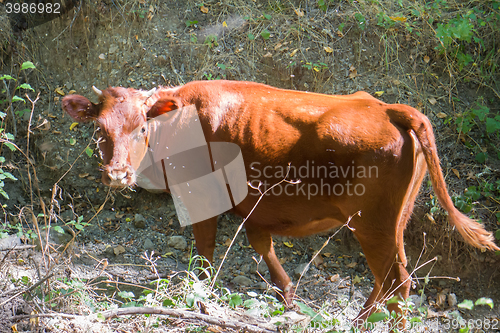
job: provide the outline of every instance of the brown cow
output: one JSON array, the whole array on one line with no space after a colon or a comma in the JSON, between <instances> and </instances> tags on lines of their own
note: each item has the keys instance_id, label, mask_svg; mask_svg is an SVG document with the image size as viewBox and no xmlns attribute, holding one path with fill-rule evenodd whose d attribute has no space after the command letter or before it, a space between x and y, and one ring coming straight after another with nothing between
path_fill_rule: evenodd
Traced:
<instances>
[{"instance_id":1,"label":"brown cow","mask_svg":"<svg viewBox=\"0 0 500 333\"><path fill-rule=\"evenodd\" d=\"M282 180L288 163L295 168L290 178L300 178L301 184L283 183L282 189L264 197L245 223L246 232L251 245L266 261L273 283L282 290L287 304L293 299L292 284L275 254L271 234L301 237L323 232L342 225L352 216L350 226L361 245L375 280L374 288L357 319L364 320L374 311L373 304L393 295L408 298L411 283L406 268L403 233L427 168L435 192L451 223L468 243L480 249L499 250L491 233L456 209L447 191L440 165L431 124L426 116L410 106L398 104L386 104L361 91L345 97L279 89L258 83L229 81L200 81L173 88L158 88L148 92L112 86L103 91L93 88L99 97L99 104L92 104L87 98L77 95L66 96L62 102L63 109L78 122L96 121L101 130L100 148L104 164L103 183L118 187L133 186L136 181L136 170L144 152L131 159L130 147L139 140L147 143L149 132L147 120L188 105L195 105L206 142L229 142L237 144L241 149L248 178L274 184ZM198 252L212 262L217 222L216 217L192 225ZM248 196L232 211L246 217L258 199L258 191L252 187ZM391 303L389 310L398 310L397 305Z\"/></svg>"}]
</instances>

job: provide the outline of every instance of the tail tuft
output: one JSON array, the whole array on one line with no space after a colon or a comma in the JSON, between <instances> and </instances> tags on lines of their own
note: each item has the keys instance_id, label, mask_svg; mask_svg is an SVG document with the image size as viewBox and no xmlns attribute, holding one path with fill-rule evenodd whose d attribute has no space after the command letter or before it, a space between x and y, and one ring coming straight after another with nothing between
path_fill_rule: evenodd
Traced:
<instances>
[{"instance_id":1,"label":"tail tuft","mask_svg":"<svg viewBox=\"0 0 500 333\"><path fill-rule=\"evenodd\" d=\"M451 222L455 226L466 242L475 247L480 249L500 251L500 247L498 247L495 243L494 237L492 233L484 229L483 225L469 218L457 210L449 211L449 217Z\"/></svg>"}]
</instances>

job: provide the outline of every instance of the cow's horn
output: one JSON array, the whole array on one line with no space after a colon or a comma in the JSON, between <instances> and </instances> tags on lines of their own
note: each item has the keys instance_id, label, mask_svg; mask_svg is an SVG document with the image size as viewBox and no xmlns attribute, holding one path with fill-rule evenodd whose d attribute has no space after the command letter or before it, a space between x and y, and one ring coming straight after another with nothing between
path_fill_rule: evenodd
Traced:
<instances>
[{"instance_id":1,"label":"cow's horn","mask_svg":"<svg viewBox=\"0 0 500 333\"><path fill-rule=\"evenodd\" d=\"M150 90L145 93L145 97L149 98L150 97L156 92L156 88L154 88Z\"/></svg>"},{"instance_id":2,"label":"cow's horn","mask_svg":"<svg viewBox=\"0 0 500 333\"><path fill-rule=\"evenodd\" d=\"M100 97L102 96L102 91L97 88L94 86L92 86L92 89L97 96Z\"/></svg>"}]
</instances>

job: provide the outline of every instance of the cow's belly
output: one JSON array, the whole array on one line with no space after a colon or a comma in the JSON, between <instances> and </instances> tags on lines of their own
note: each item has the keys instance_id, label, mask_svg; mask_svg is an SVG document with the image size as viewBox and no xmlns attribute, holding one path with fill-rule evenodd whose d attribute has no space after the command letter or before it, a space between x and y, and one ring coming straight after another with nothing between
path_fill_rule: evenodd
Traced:
<instances>
[{"instance_id":1,"label":"cow's belly","mask_svg":"<svg viewBox=\"0 0 500 333\"><path fill-rule=\"evenodd\" d=\"M331 198L325 197L315 197L308 200L307 197L299 196L292 197L282 196L277 197L265 196L257 205L255 209L249 217L246 223L275 235L298 237L302 237L326 231L343 225L348 220L348 214L343 213L337 205L332 205ZM250 195L233 211L238 215L245 217L250 213L258 198Z\"/></svg>"}]
</instances>

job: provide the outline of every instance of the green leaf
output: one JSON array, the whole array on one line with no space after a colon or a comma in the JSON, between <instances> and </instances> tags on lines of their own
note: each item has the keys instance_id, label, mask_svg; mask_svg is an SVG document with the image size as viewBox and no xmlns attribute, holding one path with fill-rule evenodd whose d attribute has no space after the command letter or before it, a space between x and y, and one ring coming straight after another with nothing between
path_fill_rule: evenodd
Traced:
<instances>
[{"instance_id":1,"label":"green leaf","mask_svg":"<svg viewBox=\"0 0 500 333\"><path fill-rule=\"evenodd\" d=\"M65 232L64 229L60 226L54 226L53 229L54 230L59 233L62 234L66 233Z\"/></svg>"},{"instance_id":2,"label":"green leaf","mask_svg":"<svg viewBox=\"0 0 500 333\"><path fill-rule=\"evenodd\" d=\"M249 300L245 300L243 304L245 308L250 309L257 307L261 304L260 303L258 300L254 299L247 299Z\"/></svg>"},{"instance_id":3,"label":"green leaf","mask_svg":"<svg viewBox=\"0 0 500 333\"><path fill-rule=\"evenodd\" d=\"M400 302L400 298L398 296L394 296L386 302L387 305L392 304L398 304Z\"/></svg>"},{"instance_id":4,"label":"green leaf","mask_svg":"<svg viewBox=\"0 0 500 333\"><path fill-rule=\"evenodd\" d=\"M387 314L384 312L374 312L376 313L372 313L367 319L367 322L372 323L378 322L387 319Z\"/></svg>"},{"instance_id":5,"label":"green leaf","mask_svg":"<svg viewBox=\"0 0 500 333\"><path fill-rule=\"evenodd\" d=\"M25 103L26 103L24 99L16 95L15 94L12 98L12 102L21 101Z\"/></svg>"},{"instance_id":6,"label":"green leaf","mask_svg":"<svg viewBox=\"0 0 500 333\"><path fill-rule=\"evenodd\" d=\"M89 156L87 157L92 157L93 153L93 149L92 149L88 147L85 149L85 153Z\"/></svg>"},{"instance_id":7,"label":"green leaf","mask_svg":"<svg viewBox=\"0 0 500 333\"><path fill-rule=\"evenodd\" d=\"M97 319L99 322L103 322L107 319L105 317L102 313L98 313L97 315Z\"/></svg>"},{"instance_id":8,"label":"green leaf","mask_svg":"<svg viewBox=\"0 0 500 333\"><path fill-rule=\"evenodd\" d=\"M500 229L498 229L495 233L495 238L498 240L500 240ZM498 217L497 218L498 220Z\"/></svg>"},{"instance_id":9,"label":"green leaf","mask_svg":"<svg viewBox=\"0 0 500 333\"><path fill-rule=\"evenodd\" d=\"M175 306L175 303L170 299L165 299L162 304L163 304L164 307L170 307Z\"/></svg>"},{"instance_id":10,"label":"green leaf","mask_svg":"<svg viewBox=\"0 0 500 333\"><path fill-rule=\"evenodd\" d=\"M225 70L227 68L225 64L217 63L217 65L220 69Z\"/></svg>"},{"instance_id":11,"label":"green leaf","mask_svg":"<svg viewBox=\"0 0 500 333\"><path fill-rule=\"evenodd\" d=\"M313 321L318 319L321 318L318 313L317 313L311 308L305 304L301 302L297 302L298 307L299 305L300 312L307 315L311 317Z\"/></svg>"},{"instance_id":12,"label":"green leaf","mask_svg":"<svg viewBox=\"0 0 500 333\"><path fill-rule=\"evenodd\" d=\"M478 305L489 305L492 310L494 306L494 303L492 299L490 298L485 298L483 297L479 299L475 302L476 307Z\"/></svg>"},{"instance_id":13,"label":"green leaf","mask_svg":"<svg viewBox=\"0 0 500 333\"><path fill-rule=\"evenodd\" d=\"M494 133L496 131L500 129L500 122L495 119L491 118L486 118L486 129L488 134Z\"/></svg>"},{"instance_id":14,"label":"green leaf","mask_svg":"<svg viewBox=\"0 0 500 333\"><path fill-rule=\"evenodd\" d=\"M487 153L482 152L478 154L477 154L475 158L478 163L484 163L488 155L487 154Z\"/></svg>"},{"instance_id":15,"label":"green leaf","mask_svg":"<svg viewBox=\"0 0 500 333\"><path fill-rule=\"evenodd\" d=\"M233 294L229 295L229 306L235 308L233 307L240 306L243 302L242 298L240 294L234 293L236 294Z\"/></svg>"},{"instance_id":16,"label":"green leaf","mask_svg":"<svg viewBox=\"0 0 500 333\"><path fill-rule=\"evenodd\" d=\"M7 178L16 181L14 180L18 180L17 178L10 173L8 172L4 172L2 173L5 177L3 178Z\"/></svg>"},{"instance_id":17,"label":"green leaf","mask_svg":"<svg viewBox=\"0 0 500 333\"><path fill-rule=\"evenodd\" d=\"M467 299L457 305L460 308L471 310L474 308L474 304L471 300L467 300Z\"/></svg>"},{"instance_id":18,"label":"green leaf","mask_svg":"<svg viewBox=\"0 0 500 333\"><path fill-rule=\"evenodd\" d=\"M16 79L9 75L4 75L0 77L0 80L13 80L17 81Z\"/></svg>"},{"instance_id":19,"label":"green leaf","mask_svg":"<svg viewBox=\"0 0 500 333\"><path fill-rule=\"evenodd\" d=\"M248 33L248 35L247 35L249 40L254 40L255 38L255 37L252 33Z\"/></svg>"},{"instance_id":20,"label":"green leaf","mask_svg":"<svg viewBox=\"0 0 500 333\"><path fill-rule=\"evenodd\" d=\"M21 70L23 70L31 68L35 69L36 68L33 64L32 62L28 61L26 62L24 62L21 67Z\"/></svg>"},{"instance_id":21,"label":"green leaf","mask_svg":"<svg viewBox=\"0 0 500 333\"><path fill-rule=\"evenodd\" d=\"M70 138L69 141L70 145L75 145L76 143L76 139L72 138Z\"/></svg>"},{"instance_id":22,"label":"green leaf","mask_svg":"<svg viewBox=\"0 0 500 333\"><path fill-rule=\"evenodd\" d=\"M266 29L265 29L261 32L261 36L266 40L270 38L270 32Z\"/></svg>"},{"instance_id":23,"label":"green leaf","mask_svg":"<svg viewBox=\"0 0 500 333\"><path fill-rule=\"evenodd\" d=\"M9 142L4 142L4 143L11 151L15 151L17 149L16 146Z\"/></svg>"},{"instance_id":24,"label":"green leaf","mask_svg":"<svg viewBox=\"0 0 500 333\"><path fill-rule=\"evenodd\" d=\"M269 14L264 14L264 18L268 20L269 20L273 17Z\"/></svg>"},{"instance_id":25,"label":"green leaf","mask_svg":"<svg viewBox=\"0 0 500 333\"><path fill-rule=\"evenodd\" d=\"M29 84L25 83L21 84L21 85L16 88L18 89L25 89L35 91Z\"/></svg>"},{"instance_id":26,"label":"green leaf","mask_svg":"<svg viewBox=\"0 0 500 333\"><path fill-rule=\"evenodd\" d=\"M118 295L123 298L126 299L131 299L135 297L134 293L129 291L120 291L122 292L118 292Z\"/></svg>"}]
</instances>

